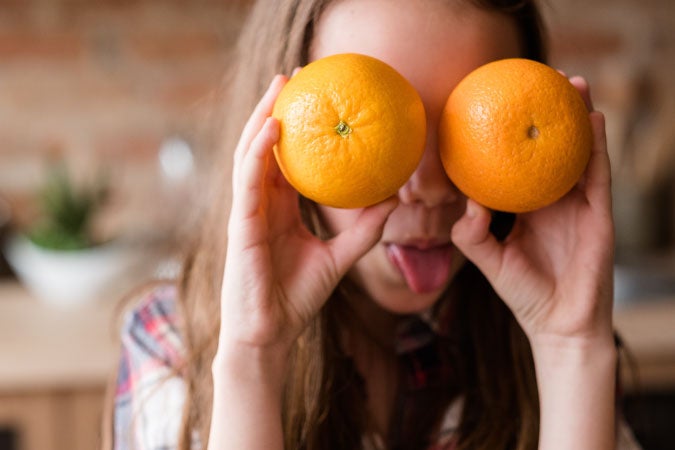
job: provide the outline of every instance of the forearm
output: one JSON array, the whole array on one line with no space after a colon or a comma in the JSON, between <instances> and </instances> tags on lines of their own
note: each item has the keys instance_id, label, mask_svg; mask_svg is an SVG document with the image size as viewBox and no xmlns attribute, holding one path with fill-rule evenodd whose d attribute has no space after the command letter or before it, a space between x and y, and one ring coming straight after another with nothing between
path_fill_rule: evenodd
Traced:
<instances>
[{"instance_id":1,"label":"forearm","mask_svg":"<svg viewBox=\"0 0 675 450\"><path fill-rule=\"evenodd\" d=\"M615 450L615 385L617 353L611 339L603 339L599 342L566 342L550 340L543 342L532 343L540 400L540 429L539 450L570 449Z\"/></svg>"},{"instance_id":2,"label":"forearm","mask_svg":"<svg viewBox=\"0 0 675 450\"><path fill-rule=\"evenodd\" d=\"M281 419L281 405L284 365L279 355L271 355L267 352L251 349L247 352L233 351L219 351L213 363L214 389L213 406L209 440L209 450L240 449L283 449L283 433Z\"/></svg>"}]
</instances>

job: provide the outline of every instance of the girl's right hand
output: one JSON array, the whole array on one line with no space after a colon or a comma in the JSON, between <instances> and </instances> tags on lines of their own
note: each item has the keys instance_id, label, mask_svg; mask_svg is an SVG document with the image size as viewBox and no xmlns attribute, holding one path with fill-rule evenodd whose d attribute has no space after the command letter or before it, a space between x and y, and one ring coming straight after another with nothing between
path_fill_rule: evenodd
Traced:
<instances>
[{"instance_id":1,"label":"girl's right hand","mask_svg":"<svg viewBox=\"0 0 675 450\"><path fill-rule=\"evenodd\" d=\"M221 324L219 352L243 348L274 351L278 356L285 355L301 332L318 312L340 280L351 266L379 240L385 220L397 203L394 198L363 210L352 227L327 241L320 240L306 229L301 220L297 193L284 178L273 155L273 148L279 138L280 128L278 121L271 117L273 105L287 78L277 75L248 120L234 154L233 185L233 199L228 228L228 242L221 296Z\"/></svg>"}]
</instances>

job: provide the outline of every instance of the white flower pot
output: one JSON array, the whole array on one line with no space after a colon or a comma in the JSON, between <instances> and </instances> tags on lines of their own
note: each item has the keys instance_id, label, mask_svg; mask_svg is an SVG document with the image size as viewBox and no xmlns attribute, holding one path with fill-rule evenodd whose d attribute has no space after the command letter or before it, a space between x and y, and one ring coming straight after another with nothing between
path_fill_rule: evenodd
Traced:
<instances>
[{"instance_id":1,"label":"white flower pot","mask_svg":"<svg viewBox=\"0 0 675 450\"><path fill-rule=\"evenodd\" d=\"M135 258L129 247L117 241L86 249L69 251L59 251L38 247L23 235L15 235L9 238L5 246L6 258L21 281L38 299L59 307L70 307L96 300L105 295L106 290L130 268Z\"/></svg>"}]
</instances>

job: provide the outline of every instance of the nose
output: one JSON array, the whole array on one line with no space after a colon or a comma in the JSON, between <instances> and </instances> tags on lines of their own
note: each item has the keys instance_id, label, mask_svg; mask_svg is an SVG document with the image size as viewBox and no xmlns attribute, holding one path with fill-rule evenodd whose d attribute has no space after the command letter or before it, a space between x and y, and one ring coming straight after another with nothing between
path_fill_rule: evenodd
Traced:
<instances>
[{"instance_id":1,"label":"nose","mask_svg":"<svg viewBox=\"0 0 675 450\"><path fill-rule=\"evenodd\" d=\"M407 204L422 204L426 207L430 208L454 202L459 198L460 194L456 187L452 183L445 172L440 157L434 132L433 139L431 133L427 138L427 144L420 163L413 174L403 187L399 191L399 198L402 203Z\"/></svg>"}]
</instances>

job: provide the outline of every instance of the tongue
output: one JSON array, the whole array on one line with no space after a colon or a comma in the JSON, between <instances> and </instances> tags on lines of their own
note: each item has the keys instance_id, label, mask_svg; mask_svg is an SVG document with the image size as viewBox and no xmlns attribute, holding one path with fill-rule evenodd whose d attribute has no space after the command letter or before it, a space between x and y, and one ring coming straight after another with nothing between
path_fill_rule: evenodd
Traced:
<instances>
[{"instance_id":1,"label":"tongue","mask_svg":"<svg viewBox=\"0 0 675 450\"><path fill-rule=\"evenodd\" d=\"M390 257L401 272L411 290L417 293L422 293L431 292L440 288L448 279L450 271L451 257L452 250L450 245L425 249L420 249L415 247L395 245L390 245L388 248Z\"/></svg>"}]
</instances>

